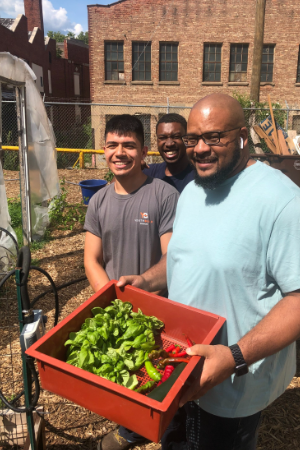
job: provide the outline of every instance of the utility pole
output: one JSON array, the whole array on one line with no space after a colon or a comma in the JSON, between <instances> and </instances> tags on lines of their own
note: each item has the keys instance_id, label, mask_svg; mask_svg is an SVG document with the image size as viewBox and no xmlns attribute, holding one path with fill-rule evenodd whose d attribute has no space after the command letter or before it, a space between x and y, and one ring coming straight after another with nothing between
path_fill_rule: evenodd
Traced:
<instances>
[{"instance_id":1,"label":"utility pole","mask_svg":"<svg viewBox=\"0 0 300 450\"><path fill-rule=\"evenodd\" d=\"M261 67L262 59L262 55L264 36L264 32L265 10L266 0L256 0L255 26L254 44L253 53L252 75L251 78L250 99L254 101L259 101L260 87Z\"/></svg>"}]
</instances>

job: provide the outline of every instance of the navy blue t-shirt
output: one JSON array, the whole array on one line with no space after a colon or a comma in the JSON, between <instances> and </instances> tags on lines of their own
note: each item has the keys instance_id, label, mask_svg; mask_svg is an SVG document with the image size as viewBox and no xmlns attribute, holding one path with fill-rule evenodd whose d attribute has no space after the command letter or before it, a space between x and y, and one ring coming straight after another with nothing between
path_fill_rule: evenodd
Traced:
<instances>
[{"instance_id":1,"label":"navy blue t-shirt","mask_svg":"<svg viewBox=\"0 0 300 450\"><path fill-rule=\"evenodd\" d=\"M144 169L143 171L146 175L154 178L158 178L166 182L176 188L179 193L181 193L186 185L195 178L195 170L192 165L189 164L183 171L173 176L167 176L165 173L166 166L166 162L156 164L150 164L148 169Z\"/></svg>"}]
</instances>

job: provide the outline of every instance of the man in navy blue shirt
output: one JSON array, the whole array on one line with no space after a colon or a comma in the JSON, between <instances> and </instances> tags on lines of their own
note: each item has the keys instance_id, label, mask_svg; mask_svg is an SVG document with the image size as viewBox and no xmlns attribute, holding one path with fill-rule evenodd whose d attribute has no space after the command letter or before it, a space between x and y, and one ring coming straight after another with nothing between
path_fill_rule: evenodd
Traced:
<instances>
[{"instance_id":1,"label":"man in navy blue shirt","mask_svg":"<svg viewBox=\"0 0 300 450\"><path fill-rule=\"evenodd\" d=\"M161 179L174 187L181 193L184 188L190 181L194 180L194 168L190 163L186 153L186 149L181 137L186 134L187 126L186 118L178 114L173 113L164 115L157 123L156 128L158 150L164 161L163 163L155 164L150 164L148 168L144 169L144 173L151 177Z\"/></svg>"}]
</instances>

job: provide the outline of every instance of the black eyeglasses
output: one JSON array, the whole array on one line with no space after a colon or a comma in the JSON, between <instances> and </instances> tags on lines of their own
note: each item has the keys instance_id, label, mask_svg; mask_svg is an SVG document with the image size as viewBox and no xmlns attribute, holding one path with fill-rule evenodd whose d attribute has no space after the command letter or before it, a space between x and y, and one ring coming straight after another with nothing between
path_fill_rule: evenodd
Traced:
<instances>
[{"instance_id":1,"label":"black eyeglasses","mask_svg":"<svg viewBox=\"0 0 300 450\"><path fill-rule=\"evenodd\" d=\"M237 127L229 130L219 131L213 131L204 133L201 135L186 135L182 137L182 140L184 144L187 148L190 147L195 147L198 143L200 139L202 139L206 145L215 145L219 143L220 143L221 135L227 132L239 129L241 129L241 127Z\"/></svg>"}]
</instances>

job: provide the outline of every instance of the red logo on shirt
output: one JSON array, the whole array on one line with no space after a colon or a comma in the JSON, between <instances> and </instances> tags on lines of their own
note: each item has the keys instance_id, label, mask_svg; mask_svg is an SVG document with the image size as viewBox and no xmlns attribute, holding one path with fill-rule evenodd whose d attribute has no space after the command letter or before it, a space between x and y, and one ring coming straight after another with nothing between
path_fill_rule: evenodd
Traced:
<instances>
[{"instance_id":1,"label":"red logo on shirt","mask_svg":"<svg viewBox=\"0 0 300 450\"><path fill-rule=\"evenodd\" d=\"M148 219L148 213L144 213L140 212L142 219Z\"/></svg>"}]
</instances>

